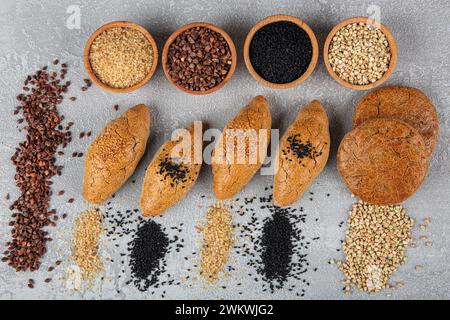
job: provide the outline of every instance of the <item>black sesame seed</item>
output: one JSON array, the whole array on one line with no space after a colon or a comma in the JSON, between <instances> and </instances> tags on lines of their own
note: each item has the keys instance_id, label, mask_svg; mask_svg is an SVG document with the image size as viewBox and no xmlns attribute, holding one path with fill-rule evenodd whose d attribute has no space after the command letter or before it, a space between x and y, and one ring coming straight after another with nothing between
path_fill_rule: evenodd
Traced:
<instances>
[{"instance_id":1,"label":"black sesame seed","mask_svg":"<svg viewBox=\"0 0 450 320\"><path fill-rule=\"evenodd\" d=\"M289 83L299 78L305 73L308 68L312 58L312 47L311 40L306 32L294 23L286 21L279 21L264 26L255 33L251 41L249 50L250 60L254 69L261 77L270 82L280 84Z\"/></svg>"}]
</instances>

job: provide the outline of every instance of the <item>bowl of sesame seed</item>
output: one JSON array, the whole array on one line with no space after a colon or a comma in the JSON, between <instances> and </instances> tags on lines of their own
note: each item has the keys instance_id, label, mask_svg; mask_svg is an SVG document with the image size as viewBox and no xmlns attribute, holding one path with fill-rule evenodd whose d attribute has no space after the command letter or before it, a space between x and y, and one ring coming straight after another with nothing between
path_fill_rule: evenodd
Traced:
<instances>
[{"instance_id":1,"label":"bowl of sesame seed","mask_svg":"<svg viewBox=\"0 0 450 320\"><path fill-rule=\"evenodd\" d=\"M390 30L384 25L378 22L374 22L366 17L354 17L343 21L334 27L328 35L324 47L324 61L327 71L334 80L343 86L355 90L368 90L379 86L388 80L392 74L396 66L398 53L396 41Z\"/></svg>"},{"instance_id":2,"label":"bowl of sesame seed","mask_svg":"<svg viewBox=\"0 0 450 320\"><path fill-rule=\"evenodd\" d=\"M265 86L276 89L283 89L292 88L302 83L308 79L314 71L317 64L319 53L318 42L313 30L303 21L296 17L284 14L276 14L263 19L253 26L246 37L243 50L245 64L249 72L253 78Z\"/></svg>"},{"instance_id":3,"label":"bowl of sesame seed","mask_svg":"<svg viewBox=\"0 0 450 320\"><path fill-rule=\"evenodd\" d=\"M156 42L150 33L143 27L135 23L126 21L115 21L104 25L95 31L87 41L84 51L84 62L85 68L91 80L99 86L106 90L113 92L130 92L146 84L151 78L156 70L158 59L158 52Z\"/></svg>"}]
</instances>

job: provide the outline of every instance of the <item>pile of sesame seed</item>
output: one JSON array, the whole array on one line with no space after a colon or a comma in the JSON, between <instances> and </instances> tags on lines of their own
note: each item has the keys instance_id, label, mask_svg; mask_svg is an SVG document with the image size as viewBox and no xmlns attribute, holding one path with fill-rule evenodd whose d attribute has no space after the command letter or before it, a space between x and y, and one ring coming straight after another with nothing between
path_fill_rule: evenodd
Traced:
<instances>
[{"instance_id":1,"label":"pile of sesame seed","mask_svg":"<svg viewBox=\"0 0 450 320\"><path fill-rule=\"evenodd\" d=\"M287 209L282 209L276 208L272 217L267 218L263 226L262 234L260 239L262 248L261 257L263 264L258 267L266 279L272 284L278 281L280 288L286 280L292 266L290 263L294 249L294 245L292 241L293 233L293 227L289 220Z\"/></svg>"},{"instance_id":2,"label":"pile of sesame seed","mask_svg":"<svg viewBox=\"0 0 450 320\"><path fill-rule=\"evenodd\" d=\"M232 215L228 206L221 202L217 202L209 207L206 214L206 223L198 229L203 233L203 245L200 254L201 258L200 265L200 274L207 282L212 283L217 281L220 273L224 271L225 266L229 258L231 248L233 247L233 230Z\"/></svg>"},{"instance_id":3,"label":"pile of sesame seed","mask_svg":"<svg viewBox=\"0 0 450 320\"><path fill-rule=\"evenodd\" d=\"M373 83L381 79L389 67L391 56L391 50L387 39L384 33L378 28L376 28L364 22L348 24L337 32L330 43L329 52L329 62L334 72L343 80L354 85L365 85Z\"/></svg>"},{"instance_id":4,"label":"pile of sesame seed","mask_svg":"<svg viewBox=\"0 0 450 320\"><path fill-rule=\"evenodd\" d=\"M96 76L104 83L114 88L128 88L142 81L149 73L153 64L153 49L151 44L147 38L139 31L128 27L115 27L104 31L95 38L91 46L89 53L89 60L92 68Z\"/></svg>"},{"instance_id":5,"label":"pile of sesame seed","mask_svg":"<svg viewBox=\"0 0 450 320\"><path fill-rule=\"evenodd\" d=\"M246 198L242 200L236 198L236 204L243 216L250 214L250 219L240 226L240 238L243 243L236 247L238 254L247 259L247 265L256 271L256 274L252 273L247 274L256 282L262 283L263 291L272 293L284 288L291 292L295 293L297 297L304 297L306 293L306 288L310 283L306 276L310 267L307 252L312 242L321 239L317 237L308 240L301 226L306 223L306 215L303 207L296 207L280 208L273 205L273 194L256 197ZM271 188L267 187L266 191Z\"/></svg>"},{"instance_id":6,"label":"pile of sesame seed","mask_svg":"<svg viewBox=\"0 0 450 320\"><path fill-rule=\"evenodd\" d=\"M123 279L126 286L133 284L140 292L147 292L152 295L159 294L161 298L165 298L167 294L166 289L169 286L178 286L182 284L174 275L167 272L167 260L171 253L179 254L184 245L185 240L180 236L183 231L183 223L167 228L153 220L145 220L142 216L139 209L135 208L130 208L122 210L118 210L112 202L108 202L104 215L106 230L106 236L119 253L120 259L120 270L117 280ZM120 293L122 289L118 288L116 293ZM114 258L109 261L114 264ZM130 181L134 184L136 180Z\"/></svg>"},{"instance_id":7,"label":"pile of sesame seed","mask_svg":"<svg viewBox=\"0 0 450 320\"><path fill-rule=\"evenodd\" d=\"M159 275L166 269L166 263L164 259L169 247L169 239L167 235L162 229L161 225L152 220L149 220L144 222L139 226L134 238L130 244L130 264L133 280L134 283L139 290L144 291L157 282Z\"/></svg>"},{"instance_id":8,"label":"pile of sesame seed","mask_svg":"<svg viewBox=\"0 0 450 320\"><path fill-rule=\"evenodd\" d=\"M173 276L167 272L167 257L171 252L179 253L184 246L184 240L175 234L169 235L168 230L154 220L142 220L138 225L132 240L128 244L128 254L120 254L124 257L129 258L129 265L131 269L131 279L126 282L127 285L133 283L136 288L142 292L147 292L152 287L151 294L155 294L156 289L174 285L180 285L180 282L175 280ZM172 227L169 229L181 232L182 223L179 227ZM166 292L164 289L161 293L161 297L165 298ZM123 265L125 260L121 260Z\"/></svg>"},{"instance_id":9,"label":"pile of sesame seed","mask_svg":"<svg viewBox=\"0 0 450 320\"><path fill-rule=\"evenodd\" d=\"M345 282L344 293L351 293L352 286L367 292L376 292L390 287L389 280L398 267L405 263L405 248L412 243L411 232L414 220L408 217L406 211L401 205L385 206L377 206L361 202L353 204L348 221L348 229L346 233L346 238L343 244L343 249L346 255L346 261L337 264L345 276Z\"/></svg>"},{"instance_id":10,"label":"pile of sesame seed","mask_svg":"<svg viewBox=\"0 0 450 320\"><path fill-rule=\"evenodd\" d=\"M80 269L82 273L83 279L90 280L94 279L97 274L103 270L103 265L98 253L98 242L103 230L103 218L101 212L95 208L89 208L80 215L75 222L74 229L72 258Z\"/></svg>"}]
</instances>

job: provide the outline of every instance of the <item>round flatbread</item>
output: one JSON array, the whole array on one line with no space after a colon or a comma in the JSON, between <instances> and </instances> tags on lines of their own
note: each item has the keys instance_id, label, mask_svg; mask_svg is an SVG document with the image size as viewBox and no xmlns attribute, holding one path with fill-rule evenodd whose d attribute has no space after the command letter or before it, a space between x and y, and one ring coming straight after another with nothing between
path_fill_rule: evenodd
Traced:
<instances>
[{"instance_id":1,"label":"round flatbread","mask_svg":"<svg viewBox=\"0 0 450 320\"><path fill-rule=\"evenodd\" d=\"M338 170L350 191L365 202L378 205L387 205L400 203L412 195L422 183L427 173L428 165L427 151L424 140L417 130L405 122L394 119L381 118L368 121L352 130L343 138L338 151Z\"/></svg>"},{"instance_id":2,"label":"round flatbread","mask_svg":"<svg viewBox=\"0 0 450 320\"><path fill-rule=\"evenodd\" d=\"M364 96L357 105L353 117L353 127L358 126L370 119L377 118L393 118L404 121L416 129L423 137L427 150L427 155L431 155L437 143L439 126L438 116L434 105L424 93L416 88L406 87L397 87L393 86L378 89Z\"/></svg>"}]
</instances>

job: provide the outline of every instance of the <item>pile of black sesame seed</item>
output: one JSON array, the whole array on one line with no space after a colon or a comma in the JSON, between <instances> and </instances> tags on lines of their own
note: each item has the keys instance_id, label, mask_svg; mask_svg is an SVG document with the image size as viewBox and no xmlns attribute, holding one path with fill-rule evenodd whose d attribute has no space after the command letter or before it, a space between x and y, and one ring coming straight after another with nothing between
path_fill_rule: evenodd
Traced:
<instances>
[{"instance_id":1,"label":"pile of black sesame seed","mask_svg":"<svg viewBox=\"0 0 450 320\"><path fill-rule=\"evenodd\" d=\"M128 243L128 249L129 265L131 269L131 279L126 284L133 283L138 290L142 292L146 292L151 288L154 290L150 293L153 295L156 289L174 285L180 286L182 284L167 272L167 257L169 253L174 252L179 253L184 246L184 239L180 239L179 235L174 235L170 239L166 229L153 220L144 220L139 225L132 241ZM178 227L172 227L171 229L182 233L182 224ZM161 294L161 298L165 298L166 294L164 289Z\"/></svg>"},{"instance_id":2,"label":"pile of black sesame seed","mask_svg":"<svg viewBox=\"0 0 450 320\"><path fill-rule=\"evenodd\" d=\"M124 211L115 210L109 201L108 207L104 214L105 223L107 227L106 236L111 239L115 247L120 248L123 241L120 239L129 239L127 246L120 254L121 260L121 271L118 278L126 278L129 274L129 278L125 283L125 285L133 284L140 292L148 292L152 295L159 293L162 299L166 297L166 287L173 285L182 285L175 277L167 272L167 257L172 252L179 253L184 246L184 239L179 236L183 231L183 223L169 228L168 230L154 220L147 220L142 217L139 209L128 209ZM120 294L120 289L116 291Z\"/></svg>"},{"instance_id":3,"label":"pile of black sesame seed","mask_svg":"<svg viewBox=\"0 0 450 320\"><path fill-rule=\"evenodd\" d=\"M305 287L311 285L305 276L310 266L306 253L312 241L319 240L318 236L308 241L300 226L307 222L303 207L297 208L292 207L286 208L280 208L273 205L272 195L240 199L236 199L238 212L242 212L243 215L250 214L249 220L241 227L240 238L250 240L236 247L237 253L248 259L246 264L256 270L256 275L249 273L255 282L262 282L263 292L273 293L278 290L285 288L289 291L293 291L299 297L303 297L306 292ZM269 214L263 219L259 218L265 214ZM266 191L272 189L268 187ZM238 204L243 201L243 205Z\"/></svg>"},{"instance_id":4,"label":"pile of black sesame seed","mask_svg":"<svg viewBox=\"0 0 450 320\"><path fill-rule=\"evenodd\" d=\"M166 264L164 258L168 250L169 244L169 239L162 229L161 225L152 220L149 220L142 223L139 227L134 238L129 244L130 252L130 264L133 282L138 289L142 291L146 291L151 286L156 284L161 273L165 270Z\"/></svg>"}]
</instances>

